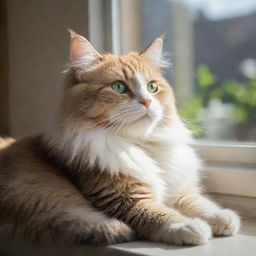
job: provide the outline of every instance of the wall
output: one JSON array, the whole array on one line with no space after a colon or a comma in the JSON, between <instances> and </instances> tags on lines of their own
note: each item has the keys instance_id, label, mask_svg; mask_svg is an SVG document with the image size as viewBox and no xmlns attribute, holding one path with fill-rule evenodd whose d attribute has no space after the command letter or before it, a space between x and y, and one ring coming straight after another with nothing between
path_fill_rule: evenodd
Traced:
<instances>
[{"instance_id":1,"label":"wall","mask_svg":"<svg viewBox=\"0 0 256 256\"><path fill-rule=\"evenodd\" d=\"M7 34L6 13L6 5L5 1L1 0L0 1L0 32L1 30L0 37L0 134L4 135L8 134L8 47Z\"/></svg>"},{"instance_id":2,"label":"wall","mask_svg":"<svg viewBox=\"0 0 256 256\"><path fill-rule=\"evenodd\" d=\"M64 76L61 72L65 69L65 65L68 61L69 36L67 32L67 28L71 28L84 35L87 35L87 1L83 0L43 0L45 1L37 0L30 1L24 0L6 0L7 8L8 54L9 62L8 67L9 111L9 134L16 137L37 133L45 129L49 116L53 109L60 93Z\"/></svg>"},{"instance_id":3,"label":"wall","mask_svg":"<svg viewBox=\"0 0 256 256\"><path fill-rule=\"evenodd\" d=\"M142 50L141 41L142 43L142 37L141 39L142 33L141 15L140 10L141 0L122 0L121 3L121 21L122 43L121 41L122 45L123 54L127 54L131 51L138 51Z\"/></svg>"}]
</instances>

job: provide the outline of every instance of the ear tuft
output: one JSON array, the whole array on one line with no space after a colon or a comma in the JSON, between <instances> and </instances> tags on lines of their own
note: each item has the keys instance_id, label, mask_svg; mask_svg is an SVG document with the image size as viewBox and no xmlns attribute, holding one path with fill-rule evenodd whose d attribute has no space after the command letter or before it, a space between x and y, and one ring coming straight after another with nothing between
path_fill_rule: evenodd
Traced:
<instances>
[{"instance_id":1,"label":"ear tuft","mask_svg":"<svg viewBox=\"0 0 256 256\"><path fill-rule=\"evenodd\" d=\"M163 58L163 52L162 54L163 48L163 40L166 34L167 33L164 33L158 37L141 52L140 55L149 60L153 63L152 64L160 68L165 67L166 67L169 65L168 61Z\"/></svg>"},{"instance_id":2,"label":"ear tuft","mask_svg":"<svg viewBox=\"0 0 256 256\"><path fill-rule=\"evenodd\" d=\"M68 28L67 30L70 34L71 39L72 39L77 36L79 35L71 29Z\"/></svg>"},{"instance_id":3,"label":"ear tuft","mask_svg":"<svg viewBox=\"0 0 256 256\"><path fill-rule=\"evenodd\" d=\"M70 67L74 68L77 74L78 79L80 78L83 73L88 72L99 66L101 63L102 56L97 52L87 39L70 29L68 29L68 33L69 32L71 37L70 50L70 60L71 62Z\"/></svg>"}]
</instances>

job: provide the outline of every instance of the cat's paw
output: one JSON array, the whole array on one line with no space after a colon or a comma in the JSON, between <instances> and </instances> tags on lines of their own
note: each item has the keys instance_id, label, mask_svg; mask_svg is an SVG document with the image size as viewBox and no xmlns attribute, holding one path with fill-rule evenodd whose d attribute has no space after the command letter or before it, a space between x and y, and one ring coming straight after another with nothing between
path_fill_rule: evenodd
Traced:
<instances>
[{"instance_id":1,"label":"cat's paw","mask_svg":"<svg viewBox=\"0 0 256 256\"><path fill-rule=\"evenodd\" d=\"M206 220L211 227L212 231L215 236L230 236L235 234L239 231L240 225L240 219L238 215L233 211L228 209L220 209L212 215L208 216Z\"/></svg>"},{"instance_id":2,"label":"cat's paw","mask_svg":"<svg viewBox=\"0 0 256 256\"><path fill-rule=\"evenodd\" d=\"M97 224L92 226L92 228L87 236L82 242L82 244L88 243L93 245L97 245L103 246L118 243L128 242L134 240L135 235L133 230L128 226L122 222L116 219L112 218L107 218Z\"/></svg>"},{"instance_id":3,"label":"cat's paw","mask_svg":"<svg viewBox=\"0 0 256 256\"><path fill-rule=\"evenodd\" d=\"M128 242L134 240L134 231L128 226L122 222L118 220L114 219L108 221L108 233L105 234L108 238L110 244L117 243L121 243Z\"/></svg>"},{"instance_id":4,"label":"cat's paw","mask_svg":"<svg viewBox=\"0 0 256 256\"><path fill-rule=\"evenodd\" d=\"M164 242L166 242L178 245L198 245L207 243L207 241L211 238L212 234L210 226L204 221L199 219L188 219L187 221L181 222L165 224L162 228L161 233Z\"/></svg>"}]
</instances>

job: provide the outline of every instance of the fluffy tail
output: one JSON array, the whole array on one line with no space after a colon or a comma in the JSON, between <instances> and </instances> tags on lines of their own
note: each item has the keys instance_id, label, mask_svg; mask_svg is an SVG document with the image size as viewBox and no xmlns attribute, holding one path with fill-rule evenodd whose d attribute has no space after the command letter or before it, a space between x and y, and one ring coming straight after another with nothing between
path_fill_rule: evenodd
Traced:
<instances>
[{"instance_id":1,"label":"fluffy tail","mask_svg":"<svg viewBox=\"0 0 256 256\"><path fill-rule=\"evenodd\" d=\"M5 148L14 142L15 140L11 138L1 138L0 136L0 150Z\"/></svg>"}]
</instances>

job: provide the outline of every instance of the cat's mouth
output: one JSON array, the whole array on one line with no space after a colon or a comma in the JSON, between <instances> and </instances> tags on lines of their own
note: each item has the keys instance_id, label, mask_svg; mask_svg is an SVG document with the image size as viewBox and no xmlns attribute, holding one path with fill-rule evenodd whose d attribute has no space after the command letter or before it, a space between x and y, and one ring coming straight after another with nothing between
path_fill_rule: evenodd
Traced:
<instances>
[{"instance_id":1,"label":"cat's mouth","mask_svg":"<svg viewBox=\"0 0 256 256\"><path fill-rule=\"evenodd\" d=\"M155 113L149 109L142 109L142 108L135 111L131 111L130 115L129 116L125 116L124 114L123 118L119 121L121 125L121 126L125 127L126 125L130 127L130 126L137 125L141 125L145 127L145 126L150 125L156 121L158 119Z\"/></svg>"},{"instance_id":2,"label":"cat's mouth","mask_svg":"<svg viewBox=\"0 0 256 256\"><path fill-rule=\"evenodd\" d=\"M138 113L140 114L130 116L128 119L127 118L125 122L127 122L125 123L131 125L136 123L136 124L140 122L150 121L151 119L151 118L148 112L143 112L145 113Z\"/></svg>"},{"instance_id":3,"label":"cat's mouth","mask_svg":"<svg viewBox=\"0 0 256 256\"><path fill-rule=\"evenodd\" d=\"M134 121L137 122L148 122L151 121L149 122L153 121L153 120L148 111L136 120Z\"/></svg>"}]
</instances>

